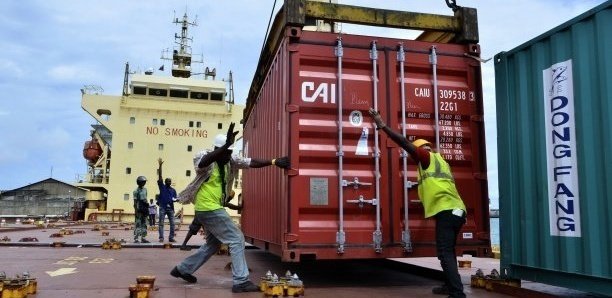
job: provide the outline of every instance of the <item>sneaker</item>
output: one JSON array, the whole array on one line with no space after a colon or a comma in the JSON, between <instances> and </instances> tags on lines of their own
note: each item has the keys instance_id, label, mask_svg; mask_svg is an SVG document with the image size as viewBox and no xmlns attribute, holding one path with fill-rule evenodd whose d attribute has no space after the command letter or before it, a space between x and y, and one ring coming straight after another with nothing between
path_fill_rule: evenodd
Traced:
<instances>
[{"instance_id":1,"label":"sneaker","mask_svg":"<svg viewBox=\"0 0 612 298\"><path fill-rule=\"evenodd\" d=\"M433 294L442 295L449 295L450 293L448 287L445 285L441 285L443 286L439 286L432 288L432 292Z\"/></svg>"},{"instance_id":2,"label":"sneaker","mask_svg":"<svg viewBox=\"0 0 612 298\"><path fill-rule=\"evenodd\" d=\"M183 251L190 251L191 249L191 247L185 246L181 246L179 249Z\"/></svg>"},{"instance_id":3,"label":"sneaker","mask_svg":"<svg viewBox=\"0 0 612 298\"><path fill-rule=\"evenodd\" d=\"M170 273L170 275L176 278L181 278L189 283L195 283L197 282L197 278L194 276L190 274L183 274L179 272L176 266L175 266Z\"/></svg>"},{"instance_id":4,"label":"sneaker","mask_svg":"<svg viewBox=\"0 0 612 298\"><path fill-rule=\"evenodd\" d=\"M177 242L173 239L169 239L169 242L173 242L171 243Z\"/></svg>"},{"instance_id":5,"label":"sneaker","mask_svg":"<svg viewBox=\"0 0 612 298\"><path fill-rule=\"evenodd\" d=\"M162 243L163 243L163 238L159 238L159 242Z\"/></svg>"},{"instance_id":6,"label":"sneaker","mask_svg":"<svg viewBox=\"0 0 612 298\"><path fill-rule=\"evenodd\" d=\"M232 287L232 291L233 293L250 292L259 292L260 290L261 289L250 281L246 281L246 282L237 285L233 285Z\"/></svg>"},{"instance_id":7,"label":"sneaker","mask_svg":"<svg viewBox=\"0 0 612 298\"><path fill-rule=\"evenodd\" d=\"M136 240L135 238L134 243L140 243L140 242L137 238Z\"/></svg>"},{"instance_id":8,"label":"sneaker","mask_svg":"<svg viewBox=\"0 0 612 298\"><path fill-rule=\"evenodd\" d=\"M143 238L142 240L141 238L141 243L151 243L149 241Z\"/></svg>"}]
</instances>

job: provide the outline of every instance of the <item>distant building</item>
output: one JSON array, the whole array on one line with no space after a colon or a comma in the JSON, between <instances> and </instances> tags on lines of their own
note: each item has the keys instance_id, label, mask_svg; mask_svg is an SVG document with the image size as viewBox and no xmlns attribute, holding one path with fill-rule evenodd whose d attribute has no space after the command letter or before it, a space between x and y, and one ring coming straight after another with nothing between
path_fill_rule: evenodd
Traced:
<instances>
[{"instance_id":1,"label":"distant building","mask_svg":"<svg viewBox=\"0 0 612 298\"><path fill-rule=\"evenodd\" d=\"M0 193L0 217L10 217L21 216L38 217L42 216L59 217L69 216L72 220L82 219L82 206L88 190L51 178L50 178L11 190L5 190Z\"/></svg>"}]
</instances>

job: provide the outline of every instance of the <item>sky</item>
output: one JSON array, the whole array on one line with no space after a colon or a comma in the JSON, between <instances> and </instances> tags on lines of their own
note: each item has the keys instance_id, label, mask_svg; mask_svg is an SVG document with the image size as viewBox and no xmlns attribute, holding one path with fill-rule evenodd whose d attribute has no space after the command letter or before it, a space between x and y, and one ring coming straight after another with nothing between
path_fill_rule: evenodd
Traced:
<instances>
[{"instance_id":1,"label":"sky","mask_svg":"<svg viewBox=\"0 0 612 298\"><path fill-rule=\"evenodd\" d=\"M192 18L197 15L198 26L190 29L190 35L194 36L193 52L202 54L205 66L217 68L218 77L226 77L231 69L233 73L236 103L244 103L258 59L275 0L178 1L162 0L1 0L0 8L0 190L10 190L51 177L71 184L86 172L86 163L82 156L83 143L89 139L90 126L95 120L81 109L81 87L88 85L101 86L107 95L120 95L122 88L125 63L129 62L133 71L140 71L165 65L167 75L170 63L160 59L162 49L172 48L174 33L181 29L171 22L175 16L180 18L186 10ZM489 58L502 51L508 51L598 5L605 0L456 0L457 5L477 8L482 58ZM494 65L492 61L482 64L489 190L493 208L497 206L498 184ZM338 0L342 4L418 12L452 15L444 0L394 0L378 1ZM418 34L405 30L343 25L342 32L364 35L413 38ZM275 6L276 12L284 1L278 0Z\"/></svg>"}]
</instances>

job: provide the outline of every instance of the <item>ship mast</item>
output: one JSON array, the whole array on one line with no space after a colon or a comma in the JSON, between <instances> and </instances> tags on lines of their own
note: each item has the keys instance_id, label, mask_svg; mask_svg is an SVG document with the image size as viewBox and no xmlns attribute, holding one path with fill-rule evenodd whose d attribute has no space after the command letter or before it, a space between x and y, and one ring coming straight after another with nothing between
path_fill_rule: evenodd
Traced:
<instances>
[{"instance_id":1,"label":"ship mast","mask_svg":"<svg viewBox=\"0 0 612 298\"><path fill-rule=\"evenodd\" d=\"M175 41L176 45L173 50L172 59L169 58L162 52L162 59L167 60L172 60L173 65L172 66L172 76L175 77L189 78L191 76L192 52L191 44L194 39L188 36L188 26L197 26L197 21L190 22L186 13L185 13L182 19L176 18L174 19L173 23L181 25L181 32L180 36L175 33Z\"/></svg>"}]
</instances>

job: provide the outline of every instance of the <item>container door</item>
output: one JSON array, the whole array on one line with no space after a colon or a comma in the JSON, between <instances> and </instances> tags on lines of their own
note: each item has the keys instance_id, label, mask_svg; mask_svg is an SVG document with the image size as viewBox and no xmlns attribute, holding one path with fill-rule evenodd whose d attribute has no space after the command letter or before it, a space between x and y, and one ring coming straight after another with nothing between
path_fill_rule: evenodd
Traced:
<instances>
[{"instance_id":1,"label":"container door","mask_svg":"<svg viewBox=\"0 0 612 298\"><path fill-rule=\"evenodd\" d=\"M392 209L388 186L389 182L388 156L379 154L380 137L367 110L371 107L386 111L386 67L384 52L379 51L374 40L363 37L349 36L344 40L330 40L328 45L312 44L307 43L309 33L303 32L301 42L292 54L292 92L291 141L297 147L291 151L299 155L299 174L290 179L292 220L290 230L297 237L288 247L292 252L300 254L300 258L311 256L318 259L341 258L369 258L384 257L392 253L396 256L401 255L400 238L393 234L399 227L399 210ZM322 37L314 38L320 42Z\"/></svg>"},{"instance_id":2,"label":"container door","mask_svg":"<svg viewBox=\"0 0 612 298\"><path fill-rule=\"evenodd\" d=\"M412 41L402 44L397 56L390 55L389 65L396 65L390 81L390 103L387 110L380 113L390 115L388 125L396 131L404 130L408 141L423 139L430 141L451 167L457 188L468 210L467 222L458 238L458 253L469 253L480 256L486 255L490 246L489 237L485 147L480 68L480 62L465 55L469 54L476 55L480 48L476 45L463 45L435 44ZM390 167L392 173L402 173L406 163L406 175L393 175L391 184L394 188L391 195L396 198L394 208L401 208L402 226L402 237L412 250L410 256L435 255L435 220L424 218L423 208L417 194L417 164L409 157L404 163L404 152L388 138L385 142L390 149L391 161ZM409 222L407 230L404 222Z\"/></svg>"}]
</instances>

